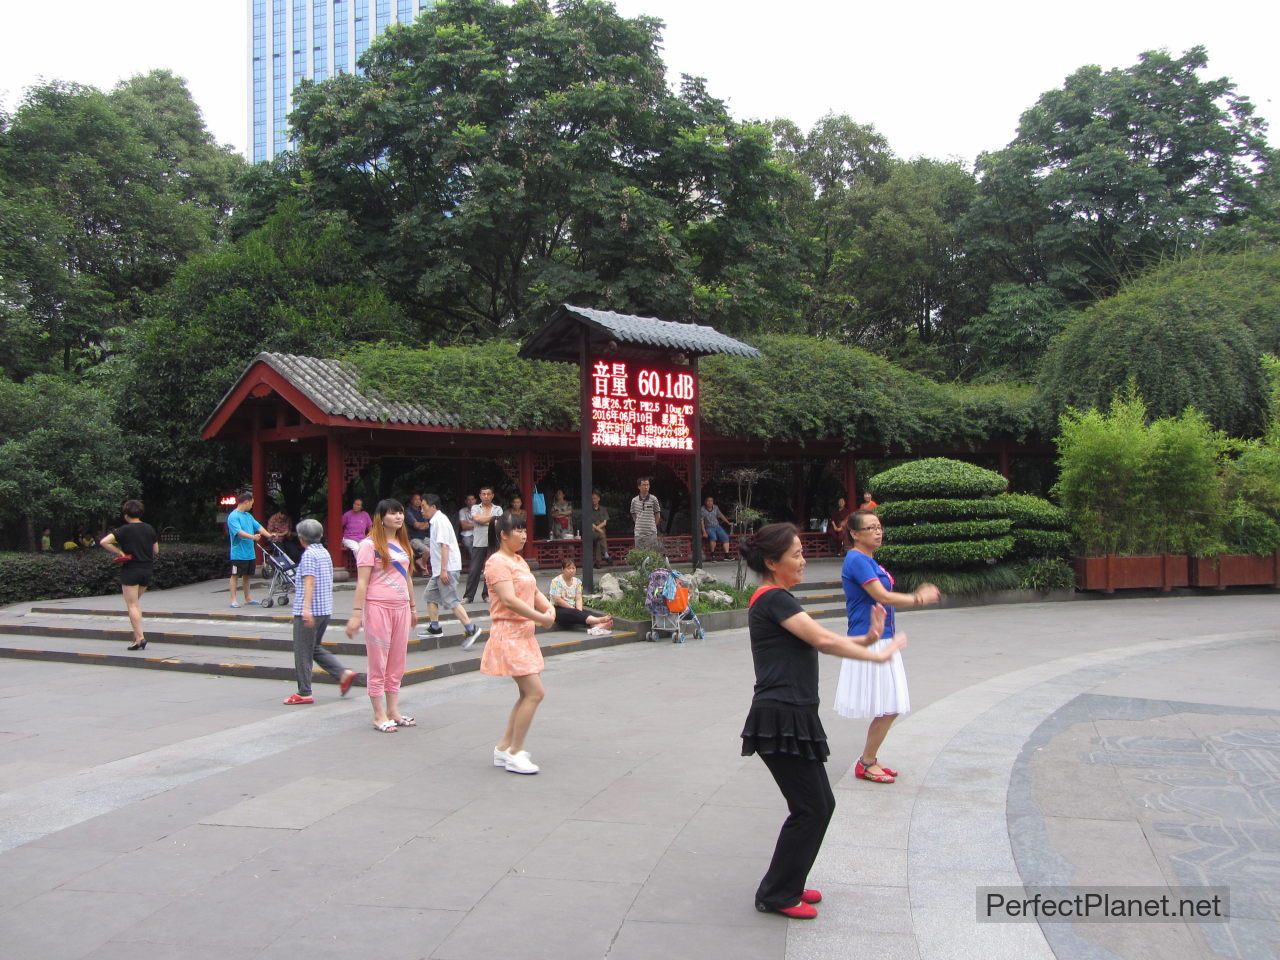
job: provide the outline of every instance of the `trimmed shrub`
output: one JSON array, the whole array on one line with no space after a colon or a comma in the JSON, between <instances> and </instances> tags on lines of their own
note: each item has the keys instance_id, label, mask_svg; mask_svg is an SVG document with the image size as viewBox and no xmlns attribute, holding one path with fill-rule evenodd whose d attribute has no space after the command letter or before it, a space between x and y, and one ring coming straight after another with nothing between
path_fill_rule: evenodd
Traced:
<instances>
[{"instance_id":1,"label":"trimmed shrub","mask_svg":"<svg viewBox=\"0 0 1280 960\"><path fill-rule=\"evenodd\" d=\"M997 560L1009 553L1013 546L1013 539L1010 535L991 539L984 539L882 546L875 556L886 568L918 569L957 569Z\"/></svg>"},{"instance_id":2,"label":"trimmed shrub","mask_svg":"<svg viewBox=\"0 0 1280 960\"><path fill-rule=\"evenodd\" d=\"M1008 554L1014 545L1009 503L993 495L1004 490L1007 482L999 474L964 462L939 458L930 458L897 466L870 479L869 487L888 500L876 509L885 529L885 540L876 558L906 584L933 582L945 592L970 593L1016 587L1016 573L994 572L997 561Z\"/></svg>"},{"instance_id":3,"label":"trimmed shrub","mask_svg":"<svg viewBox=\"0 0 1280 960\"><path fill-rule=\"evenodd\" d=\"M907 500L938 497L971 498L996 495L1006 489L1007 481L998 473L970 464L946 458L930 458L911 462L876 475L869 486L880 496L888 500Z\"/></svg>"},{"instance_id":4,"label":"trimmed shrub","mask_svg":"<svg viewBox=\"0 0 1280 960\"><path fill-rule=\"evenodd\" d=\"M1023 494L1003 494L996 498L1007 505L1013 526L1012 533L1014 540L1012 556L1019 559L1036 558L1064 558L1070 555L1073 539L1069 531L1070 519L1066 511L1041 498Z\"/></svg>"},{"instance_id":5,"label":"trimmed shrub","mask_svg":"<svg viewBox=\"0 0 1280 960\"><path fill-rule=\"evenodd\" d=\"M1043 530L1069 530L1070 518L1066 511L1042 498L1025 494L1003 493L997 499L1006 505L1010 519L1015 527L1029 528Z\"/></svg>"},{"instance_id":6,"label":"trimmed shrub","mask_svg":"<svg viewBox=\"0 0 1280 960\"><path fill-rule=\"evenodd\" d=\"M982 538L995 538L1010 533L1012 521L1006 518L988 520L920 523L908 526L895 526L891 528L891 534L887 533L881 552L892 547L904 544L916 544L943 541L970 540Z\"/></svg>"},{"instance_id":7,"label":"trimmed shrub","mask_svg":"<svg viewBox=\"0 0 1280 960\"><path fill-rule=\"evenodd\" d=\"M1060 476L1052 491L1070 514L1073 532L1085 555L1148 555L1164 553L1203 555L1220 551L1222 487L1218 477L1219 461L1228 443L1197 411L1189 408L1177 417L1147 422L1147 406L1133 388L1115 397L1105 415L1095 409L1064 414L1058 439Z\"/></svg>"},{"instance_id":8,"label":"trimmed shrub","mask_svg":"<svg viewBox=\"0 0 1280 960\"><path fill-rule=\"evenodd\" d=\"M1018 568L1009 564L998 564L965 570L906 571L896 578L895 590L910 592L927 582L933 583L947 596L974 595L1020 588Z\"/></svg>"},{"instance_id":9,"label":"trimmed shrub","mask_svg":"<svg viewBox=\"0 0 1280 960\"><path fill-rule=\"evenodd\" d=\"M91 548L65 553L43 554L29 553L0 555L0 604L6 604L63 598L106 595L119 592L118 568L106 551ZM162 546L155 565L153 589L165 589L225 576L228 562L225 547L167 545Z\"/></svg>"},{"instance_id":10,"label":"trimmed shrub","mask_svg":"<svg viewBox=\"0 0 1280 960\"><path fill-rule=\"evenodd\" d=\"M1003 498L986 499L923 499L881 503L875 511L884 523L899 526L916 522L1007 517L1010 508Z\"/></svg>"},{"instance_id":11,"label":"trimmed shrub","mask_svg":"<svg viewBox=\"0 0 1280 960\"><path fill-rule=\"evenodd\" d=\"M1039 558L1026 561L1017 567L1020 588L1040 591L1063 590L1072 590L1075 586L1075 574L1069 562L1060 558Z\"/></svg>"}]
</instances>

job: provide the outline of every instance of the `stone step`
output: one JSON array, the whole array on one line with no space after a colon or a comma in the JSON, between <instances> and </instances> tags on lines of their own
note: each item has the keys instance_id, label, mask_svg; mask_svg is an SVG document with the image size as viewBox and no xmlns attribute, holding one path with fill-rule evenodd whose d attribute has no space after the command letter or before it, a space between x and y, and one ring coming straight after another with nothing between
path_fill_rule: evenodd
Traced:
<instances>
[{"instance_id":1,"label":"stone step","mask_svg":"<svg viewBox=\"0 0 1280 960\"><path fill-rule=\"evenodd\" d=\"M128 653L125 649L132 639L130 631L79 627L59 629L56 625L31 625L32 631L16 631L13 624L0 625L0 658L23 659L119 667L153 669L289 681L295 678L291 644L278 637L260 637L149 633L147 650ZM466 651L460 648L461 636L425 640L411 639L403 684L419 683L480 669L483 642ZM618 630L606 637L590 637L583 631L547 630L536 634L545 657L633 642L640 638L635 631ZM323 644L353 669L362 673L356 684L362 685L365 667L364 644L348 642L344 639ZM334 682L326 673L315 671L315 682Z\"/></svg>"}]
</instances>

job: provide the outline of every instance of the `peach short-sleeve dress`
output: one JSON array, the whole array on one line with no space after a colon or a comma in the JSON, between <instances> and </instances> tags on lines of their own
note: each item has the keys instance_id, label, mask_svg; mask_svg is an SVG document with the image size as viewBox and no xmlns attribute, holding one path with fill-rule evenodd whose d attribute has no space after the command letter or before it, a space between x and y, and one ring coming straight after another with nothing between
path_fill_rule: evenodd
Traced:
<instances>
[{"instance_id":1,"label":"peach short-sleeve dress","mask_svg":"<svg viewBox=\"0 0 1280 960\"><path fill-rule=\"evenodd\" d=\"M505 607L493 586L499 582L511 580L516 598L532 606L537 590L536 579L522 556L509 557L500 552L490 556L485 564L484 575L489 588L489 600L491 621L490 634L485 646L480 668L483 673L496 676L526 676L540 673L544 666L544 659L535 635L535 623Z\"/></svg>"}]
</instances>

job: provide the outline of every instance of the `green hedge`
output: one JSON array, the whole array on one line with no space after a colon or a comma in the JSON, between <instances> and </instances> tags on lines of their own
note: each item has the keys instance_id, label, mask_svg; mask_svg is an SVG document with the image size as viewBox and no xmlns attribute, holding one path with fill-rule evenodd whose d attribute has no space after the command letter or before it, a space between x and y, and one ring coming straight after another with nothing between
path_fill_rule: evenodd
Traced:
<instances>
[{"instance_id":1,"label":"green hedge","mask_svg":"<svg viewBox=\"0 0 1280 960\"><path fill-rule=\"evenodd\" d=\"M886 531L885 546L912 543L999 538L1011 532L1012 521L1007 518L985 520L946 522L931 522L891 527Z\"/></svg>"},{"instance_id":2,"label":"green hedge","mask_svg":"<svg viewBox=\"0 0 1280 960\"><path fill-rule=\"evenodd\" d=\"M1066 511L1042 498L1024 494L1005 493L996 498L1008 507L1008 515L1016 527L1043 530L1068 530L1070 525L1069 517Z\"/></svg>"},{"instance_id":3,"label":"green hedge","mask_svg":"<svg viewBox=\"0 0 1280 960\"><path fill-rule=\"evenodd\" d=\"M880 497L888 501L937 497L962 498L992 496L1006 490L1007 480L999 474L978 466L947 458L929 458L911 462L878 474L870 479L869 486Z\"/></svg>"},{"instance_id":4,"label":"green hedge","mask_svg":"<svg viewBox=\"0 0 1280 960\"><path fill-rule=\"evenodd\" d=\"M119 570L105 549L92 548L65 553L45 554L7 554L0 557L0 605L41 600L105 595L119 592ZM152 589L164 589L210 580L227 574L228 564L226 549L222 547L172 545L164 544L156 561Z\"/></svg>"},{"instance_id":5,"label":"green hedge","mask_svg":"<svg viewBox=\"0 0 1280 960\"><path fill-rule=\"evenodd\" d=\"M1023 528L1014 528L1011 532L1014 539L1013 557L1021 559L1030 558L1063 558L1071 555L1073 544L1073 536L1067 531L1036 530Z\"/></svg>"},{"instance_id":6,"label":"green hedge","mask_svg":"<svg viewBox=\"0 0 1280 960\"><path fill-rule=\"evenodd\" d=\"M938 569L959 568L1000 559L1010 552L1013 546L1012 535L991 539L953 542L894 545L884 545L877 551L876 559L889 569L897 567L917 569L932 568Z\"/></svg>"},{"instance_id":7,"label":"green hedge","mask_svg":"<svg viewBox=\"0 0 1280 960\"><path fill-rule=\"evenodd\" d=\"M1008 516L1009 506L1003 497L988 499L924 499L883 503L877 507L877 514L885 524L896 526L925 521L951 521L963 519L995 518Z\"/></svg>"},{"instance_id":8,"label":"green hedge","mask_svg":"<svg viewBox=\"0 0 1280 960\"><path fill-rule=\"evenodd\" d=\"M974 595L1016 589L1020 586L1019 569L1011 564L984 565L970 570L950 570L906 571L896 577L895 589L906 592L912 591L925 583L932 583L940 589L945 596Z\"/></svg>"}]
</instances>

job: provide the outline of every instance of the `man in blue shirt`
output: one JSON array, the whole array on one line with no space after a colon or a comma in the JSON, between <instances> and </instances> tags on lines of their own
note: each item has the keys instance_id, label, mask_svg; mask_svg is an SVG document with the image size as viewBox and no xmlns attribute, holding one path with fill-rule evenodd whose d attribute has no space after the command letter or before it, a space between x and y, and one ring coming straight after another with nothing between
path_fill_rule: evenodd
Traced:
<instances>
[{"instance_id":1,"label":"man in blue shirt","mask_svg":"<svg viewBox=\"0 0 1280 960\"><path fill-rule=\"evenodd\" d=\"M242 606L237 600L237 578L241 581L245 605L255 605L259 602L250 599L250 582L255 570L255 545L262 537L264 528L250 512L254 501L253 494L243 493L239 495L237 508L228 515L227 526L230 542L230 607L235 608Z\"/></svg>"},{"instance_id":2,"label":"man in blue shirt","mask_svg":"<svg viewBox=\"0 0 1280 960\"><path fill-rule=\"evenodd\" d=\"M320 542L323 537L323 526L316 519L305 519L297 525L296 532L304 549L295 572L298 585L293 602L293 640L298 692L283 701L285 705L310 704L314 702L312 695L313 662L319 665L339 682L340 695L345 697L357 675L355 671L346 669L334 655L322 646L322 639L332 612L332 563L329 553Z\"/></svg>"}]
</instances>

